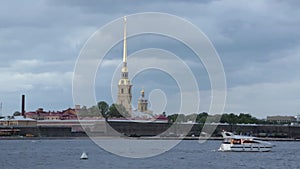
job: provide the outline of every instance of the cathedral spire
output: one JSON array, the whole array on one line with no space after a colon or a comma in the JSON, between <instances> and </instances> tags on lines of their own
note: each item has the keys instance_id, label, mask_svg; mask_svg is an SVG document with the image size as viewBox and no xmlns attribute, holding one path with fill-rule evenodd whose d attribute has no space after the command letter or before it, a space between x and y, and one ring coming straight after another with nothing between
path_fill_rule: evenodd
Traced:
<instances>
[{"instance_id":1,"label":"cathedral spire","mask_svg":"<svg viewBox=\"0 0 300 169\"><path fill-rule=\"evenodd\" d=\"M124 44L123 49L123 59L122 74L122 78L124 79L128 79L128 75L127 60L127 51L126 36L126 15L124 18L124 33L123 46Z\"/></svg>"},{"instance_id":2,"label":"cathedral spire","mask_svg":"<svg viewBox=\"0 0 300 169\"><path fill-rule=\"evenodd\" d=\"M122 105L123 105L128 113L131 114L132 110L131 102L132 96L131 90L132 84L131 86L130 80L128 76L127 59L127 53L126 34L126 15L124 18L124 29L123 54L123 64L121 72L121 77L118 84L118 95L117 104Z\"/></svg>"},{"instance_id":3,"label":"cathedral spire","mask_svg":"<svg viewBox=\"0 0 300 169\"><path fill-rule=\"evenodd\" d=\"M123 45L123 62L127 63L125 62L127 62L127 52L126 37L126 15L124 18L124 35L123 39L124 37L123 41L124 39L123 43L124 47Z\"/></svg>"}]
</instances>

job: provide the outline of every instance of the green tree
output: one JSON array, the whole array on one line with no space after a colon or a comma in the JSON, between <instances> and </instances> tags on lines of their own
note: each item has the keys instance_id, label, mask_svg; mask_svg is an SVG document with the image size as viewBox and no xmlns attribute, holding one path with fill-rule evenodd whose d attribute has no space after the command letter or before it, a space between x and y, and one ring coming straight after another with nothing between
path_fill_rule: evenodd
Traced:
<instances>
[{"instance_id":1,"label":"green tree","mask_svg":"<svg viewBox=\"0 0 300 169\"><path fill-rule=\"evenodd\" d=\"M82 106L81 110L87 110L87 106L83 105L85 106Z\"/></svg>"},{"instance_id":2,"label":"green tree","mask_svg":"<svg viewBox=\"0 0 300 169\"><path fill-rule=\"evenodd\" d=\"M178 115L179 114L171 114L173 115L168 115L167 117L169 122L171 123L175 122Z\"/></svg>"},{"instance_id":3,"label":"green tree","mask_svg":"<svg viewBox=\"0 0 300 169\"><path fill-rule=\"evenodd\" d=\"M249 124L253 123L256 123L257 121L257 119L253 117L249 114L240 113L238 117L239 118L238 122L241 123L245 123L246 124L251 123Z\"/></svg>"},{"instance_id":4,"label":"green tree","mask_svg":"<svg viewBox=\"0 0 300 169\"><path fill-rule=\"evenodd\" d=\"M109 115L109 110L108 112L109 108L109 105L104 101L99 101L97 105L101 114L104 118L105 118L106 122Z\"/></svg>"},{"instance_id":5,"label":"green tree","mask_svg":"<svg viewBox=\"0 0 300 169\"><path fill-rule=\"evenodd\" d=\"M186 115L185 117L185 121L191 121L195 122L197 119L198 114L194 113L192 114Z\"/></svg>"},{"instance_id":6,"label":"green tree","mask_svg":"<svg viewBox=\"0 0 300 169\"><path fill-rule=\"evenodd\" d=\"M222 123L237 124L238 122L238 116L232 113L228 114L223 114L220 121Z\"/></svg>"},{"instance_id":7,"label":"green tree","mask_svg":"<svg viewBox=\"0 0 300 169\"><path fill-rule=\"evenodd\" d=\"M205 123L207 116L208 118L208 113L207 112L203 112L199 114L198 115L196 119L196 122L201 123Z\"/></svg>"},{"instance_id":8,"label":"green tree","mask_svg":"<svg viewBox=\"0 0 300 169\"><path fill-rule=\"evenodd\" d=\"M170 115L167 117L169 122L172 123L176 121L177 122L186 122L186 116L183 114L174 114Z\"/></svg>"},{"instance_id":9,"label":"green tree","mask_svg":"<svg viewBox=\"0 0 300 169\"><path fill-rule=\"evenodd\" d=\"M181 122L186 122L186 116L183 114L179 114L177 117L176 121Z\"/></svg>"},{"instance_id":10,"label":"green tree","mask_svg":"<svg viewBox=\"0 0 300 169\"><path fill-rule=\"evenodd\" d=\"M88 111L87 116L94 117L99 117L100 116L100 112L98 106L93 106L89 108L88 107Z\"/></svg>"},{"instance_id":11,"label":"green tree","mask_svg":"<svg viewBox=\"0 0 300 169\"><path fill-rule=\"evenodd\" d=\"M130 114L128 113L123 105L113 104L109 107L109 110L108 117L117 117L115 118L123 117L127 118L130 117Z\"/></svg>"},{"instance_id":12,"label":"green tree","mask_svg":"<svg viewBox=\"0 0 300 169\"><path fill-rule=\"evenodd\" d=\"M13 116L21 116L21 113L19 111L15 111L13 114Z\"/></svg>"},{"instance_id":13,"label":"green tree","mask_svg":"<svg viewBox=\"0 0 300 169\"><path fill-rule=\"evenodd\" d=\"M77 114L80 118L91 117L98 117L100 116L100 112L98 106L94 106L87 108L86 106L82 106L84 107L76 112Z\"/></svg>"}]
</instances>

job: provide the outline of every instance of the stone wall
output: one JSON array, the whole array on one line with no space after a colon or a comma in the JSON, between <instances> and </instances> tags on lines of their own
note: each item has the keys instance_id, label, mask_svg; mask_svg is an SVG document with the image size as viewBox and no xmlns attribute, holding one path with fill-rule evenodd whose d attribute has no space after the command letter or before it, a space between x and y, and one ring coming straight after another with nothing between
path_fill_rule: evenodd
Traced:
<instances>
[{"instance_id":1,"label":"stone wall","mask_svg":"<svg viewBox=\"0 0 300 169\"><path fill-rule=\"evenodd\" d=\"M90 134L93 136L129 136L133 137L146 136L163 136L161 137L181 136L185 135L190 136L194 136L198 137L199 135L206 136L209 130L214 131L212 136L216 137L220 135L221 131L224 130L234 132L237 134L249 135L263 137L269 137L296 138L300 139L300 126L269 125L206 125L205 129L203 128L203 124L174 124L172 125L168 123L148 123L126 122L110 122L104 126L105 125L100 125L99 132L92 130ZM17 129L19 131L13 135L41 137L62 137L83 136L87 135L83 132L72 132L71 127L56 126L37 126L39 127L1 127L1 130L5 130L7 128L7 130Z\"/></svg>"},{"instance_id":2,"label":"stone wall","mask_svg":"<svg viewBox=\"0 0 300 169\"><path fill-rule=\"evenodd\" d=\"M206 131L204 129L202 132L203 124L175 124L170 128L171 124L167 123L145 123L123 122L109 122L110 127L116 131L108 128L107 135L114 135L110 133L112 133L124 135L129 136L158 136L156 135L165 136L177 136L186 135L190 136L194 135L195 136L199 136L200 134L205 135ZM275 137L296 138L300 138L300 126L295 126L273 125L215 125L206 125L206 129L208 132L211 128L214 131L212 136L221 136L221 131L223 130L235 132L237 134L249 135L263 137ZM190 131L186 134L185 131Z\"/></svg>"},{"instance_id":3,"label":"stone wall","mask_svg":"<svg viewBox=\"0 0 300 169\"><path fill-rule=\"evenodd\" d=\"M50 127L40 126L38 127L21 127L17 128L20 129L19 135L24 136L28 135L26 136L41 137L70 137L71 135L71 128L69 127Z\"/></svg>"}]
</instances>

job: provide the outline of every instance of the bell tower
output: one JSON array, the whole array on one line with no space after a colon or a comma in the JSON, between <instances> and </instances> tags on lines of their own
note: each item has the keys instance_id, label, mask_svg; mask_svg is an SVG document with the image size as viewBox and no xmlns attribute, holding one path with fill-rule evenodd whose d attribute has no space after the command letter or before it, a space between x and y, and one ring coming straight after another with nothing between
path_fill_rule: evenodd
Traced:
<instances>
[{"instance_id":1,"label":"bell tower","mask_svg":"<svg viewBox=\"0 0 300 169\"><path fill-rule=\"evenodd\" d=\"M130 114L132 113L132 105L131 107L132 94L131 90L132 86L128 77L127 58L127 53L126 34L126 17L124 17L124 28L123 47L123 63L121 73L121 77L118 84L118 91L117 104L122 105L125 107L126 111ZM120 113L122 113L121 111Z\"/></svg>"},{"instance_id":2,"label":"bell tower","mask_svg":"<svg viewBox=\"0 0 300 169\"><path fill-rule=\"evenodd\" d=\"M148 107L148 101L149 100L145 99L145 94L144 89L142 89L141 94L141 96L138 101L138 111L141 112L148 112L147 105Z\"/></svg>"}]
</instances>

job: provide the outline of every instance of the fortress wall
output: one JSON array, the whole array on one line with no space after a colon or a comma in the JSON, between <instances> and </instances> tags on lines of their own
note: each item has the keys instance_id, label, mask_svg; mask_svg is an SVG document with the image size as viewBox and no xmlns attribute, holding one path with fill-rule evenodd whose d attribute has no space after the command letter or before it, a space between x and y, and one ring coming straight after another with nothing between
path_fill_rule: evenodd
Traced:
<instances>
[{"instance_id":1,"label":"fortress wall","mask_svg":"<svg viewBox=\"0 0 300 169\"><path fill-rule=\"evenodd\" d=\"M165 137L170 136L170 137L186 135L189 136L193 136L206 135L202 132L203 124L180 124L158 123L148 123L126 122L110 122L105 125L97 125L97 127L90 131L96 136L160 136ZM300 139L300 126L269 125L207 125L208 129L210 127L215 128L212 136L216 137L221 136L220 134L222 130L231 131L237 134L249 135L261 137L294 138ZM7 130L18 129L18 132L14 134L24 136L28 135L38 137L63 137L82 136L86 136L85 132L72 132L72 131L70 126L38 126L36 127L1 127L1 130ZM188 134L184 132L189 131ZM171 129L169 127L172 125Z\"/></svg>"}]
</instances>

